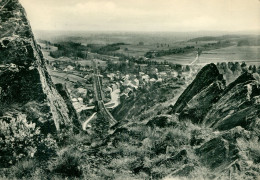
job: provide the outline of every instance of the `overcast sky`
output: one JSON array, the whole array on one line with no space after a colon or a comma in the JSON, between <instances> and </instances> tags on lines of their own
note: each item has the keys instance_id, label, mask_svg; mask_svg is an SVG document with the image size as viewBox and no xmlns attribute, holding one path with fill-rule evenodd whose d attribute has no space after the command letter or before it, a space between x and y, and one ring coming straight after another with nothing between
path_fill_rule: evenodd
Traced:
<instances>
[{"instance_id":1,"label":"overcast sky","mask_svg":"<svg viewBox=\"0 0 260 180\"><path fill-rule=\"evenodd\" d=\"M34 30L84 30L91 31L95 30L102 31L201 31L248 31L260 29L260 0L20 0L26 11L31 24Z\"/></svg>"}]
</instances>

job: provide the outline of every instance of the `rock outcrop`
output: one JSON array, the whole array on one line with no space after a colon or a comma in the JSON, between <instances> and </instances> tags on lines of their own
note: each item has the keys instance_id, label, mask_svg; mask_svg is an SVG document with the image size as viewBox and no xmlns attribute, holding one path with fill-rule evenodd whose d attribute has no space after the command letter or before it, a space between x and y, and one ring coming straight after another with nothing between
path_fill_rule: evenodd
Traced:
<instances>
[{"instance_id":1,"label":"rock outcrop","mask_svg":"<svg viewBox=\"0 0 260 180\"><path fill-rule=\"evenodd\" d=\"M234 81L225 88L225 81L214 64L208 64L198 74L193 82L188 87L179 98L173 108L172 112L179 113L179 119L182 120L188 119L196 123L201 123L209 127L220 130L227 130L239 126L249 129L259 119L260 113L260 89L258 81L253 74L246 72L241 75Z\"/></svg>"},{"instance_id":2,"label":"rock outcrop","mask_svg":"<svg viewBox=\"0 0 260 180\"><path fill-rule=\"evenodd\" d=\"M189 85L176 102L172 109L171 113L180 113L180 118L184 119L192 117L193 122L201 122L204 117L212 105L212 103L216 102L220 93L222 93L225 86L225 82L222 75L219 72L215 64L209 64L204 67L201 70L197 75L193 82Z\"/></svg>"},{"instance_id":3,"label":"rock outcrop","mask_svg":"<svg viewBox=\"0 0 260 180\"><path fill-rule=\"evenodd\" d=\"M256 122L260 115L260 89L259 84L254 78L252 74L248 73L243 73L239 78L229 85L221 95L219 99L212 107L203 121L203 125L204 124L219 130L227 130L237 126L241 126L247 129L250 128L251 124Z\"/></svg>"},{"instance_id":4,"label":"rock outcrop","mask_svg":"<svg viewBox=\"0 0 260 180\"><path fill-rule=\"evenodd\" d=\"M2 116L6 116L7 111L10 115L14 110L25 111L28 109L35 109L35 114L27 114L28 118L34 121L42 127L55 125L56 129L59 130L64 127L68 127L72 125L72 121L69 115L69 111L67 106L63 99L55 88L47 71L43 55L39 46L37 45L29 23L26 17L26 13L24 9L18 1L19 0L2 0L0 3L0 62L1 66L0 73L0 102L2 110ZM44 117L40 117L36 114L44 114Z\"/></svg>"}]
</instances>

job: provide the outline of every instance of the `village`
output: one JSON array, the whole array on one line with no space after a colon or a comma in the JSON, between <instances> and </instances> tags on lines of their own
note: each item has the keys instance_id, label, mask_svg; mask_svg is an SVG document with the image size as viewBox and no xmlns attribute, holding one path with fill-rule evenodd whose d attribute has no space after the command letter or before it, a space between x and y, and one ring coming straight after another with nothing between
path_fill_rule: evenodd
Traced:
<instances>
[{"instance_id":1,"label":"village","mask_svg":"<svg viewBox=\"0 0 260 180\"><path fill-rule=\"evenodd\" d=\"M109 55L101 58L99 54L98 67L100 71L101 82L105 105L108 109L112 109L118 106L122 100L124 100L134 95L138 91L145 89L149 89L151 86L156 85L160 86L163 83L171 81L176 82L176 86L187 84L193 79L198 70L199 66L178 66L178 67L167 64L152 64L145 62L138 63L127 60L121 61L114 58L109 59ZM62 78L67 87L74 107L79 114L86 111L92 112L94 108L93 78L93 70L91 66L91 59L80 59L74 60L64 57L49 62L49 70L54 82L60 83ZM72 83L74 85L68 85Z\"/></svg>"}]
</instances>

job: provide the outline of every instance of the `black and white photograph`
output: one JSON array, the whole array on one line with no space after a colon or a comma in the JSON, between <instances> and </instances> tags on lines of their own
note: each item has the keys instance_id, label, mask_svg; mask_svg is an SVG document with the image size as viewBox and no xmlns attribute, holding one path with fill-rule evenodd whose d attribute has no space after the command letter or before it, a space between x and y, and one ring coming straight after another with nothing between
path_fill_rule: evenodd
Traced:
<instances>
[{"instance_id":1,"label":"black and white photograph","mask_svg":"<svg viewBox=\"0 0 260 180\"><path fill-rule=\"evenodd\" d=\"M260 0L0 0L0 180L260 180Z\"/></svg>"}]
</instances>

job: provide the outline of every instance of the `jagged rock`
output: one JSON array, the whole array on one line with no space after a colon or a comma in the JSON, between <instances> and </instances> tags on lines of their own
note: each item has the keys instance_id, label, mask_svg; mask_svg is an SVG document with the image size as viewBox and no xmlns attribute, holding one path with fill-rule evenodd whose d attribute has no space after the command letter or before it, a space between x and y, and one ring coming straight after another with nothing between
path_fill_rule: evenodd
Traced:
<instances>
[{"instance_id":1,"label":"jagged rock","mask_svg":"<svg viewBox=\"0 0 260 180\"><path fill-rule=\"evenodd\" d=\"M206 88L197 94L188 102L186 106L181 112L179 116L180 121L181 120L184 119L188 119L192 120L192 122L196 123L200 123L206 115L211 107L212 107L213 103L217 102L219 96L223 91L224 86L223 81L215 81Z\"/></svg>"},{"instance_id":2,"label":"jagged rock","mask_svg":"<svg viewBox=\"0 0 260 180\"><path fill-rule=\"evenodd\" d=\"M211 140L202 145L199 149L198 147L196 154L200 157L200 161L207 167L214 170L217 169L222 169L222 167L226 167L227 166L238 158L238 153L239 151L236 145L226 140L222 137L218 137Z\"/></svg>"},{"instance_id":3,"label":"jagged rock","mask_svg":"<svg viewBox=\"0 0 260 180\"><path fill-rule=\"evenodd\" d=\"M36 43L29 23L26 17L25 10L17 0L2 0L0 3L0 55L0 63L10 67L0 73L0 84L1 90L0 99L0 103L5 112L11 112L13 111L12 107L15 103L16 109L23 109L24 105L29 103L32 101L36 102L35 106L42 106L46 107L38 109L44 109L43 113L50 113L51 118L55 125L57 130L59 130L63 127L68 127L73 123L69 115L69 111L67 106L63 99L56 90L47 71L44 59L42 53Z\"/></svg>"},{"instance_id":4,"label":"jagged rock","mask_svg":"<svg viewBox=\"0 0 260 180\"><path fill-rule=\"evenodd\" d=\"M186 89L178 99L172 109L171 113L181 113L185 107L186 107L190 100L202 91L207 88L213 83L217 81L222 81L223 79L223 77L219 72L215 64L211 63L203 67L194 80ZM214 99L216 97L214 97L210 99ZM222 88L223 87L219 88L222 89Z\"/></svg>"},{"instance_id":5,"label":"jagged rock","mask_svg":"<svg viewBox=\"0 0 260 180\"><path fill-rule=\"evenodd\" d=\"M256 75L246 72L241 75L234 81L225 88L225 82L222 75L220 75L215 65L211 64L205 66L198 74L194 80L179 98L173 108L173 112L179 113L179 119L182 120L188 119L195 123L202 123L207 126L220 130L224 130L231 129L237 126L241 126L245 128L252 127L252 123L255 124L260 114L260 89L259 82Z\"/></svg>"},{"instance_id":6,"label":"jagged rock","mask_svg":"<svg viewBox=\"0 0 260 180\"><path fill-rule=\"evenodd\" d=\"M74 130L75 132L79 132L79 129L77 128L81 127L81 123L79 121L78 115L76 111L73 106L72 102L69 96L69 93L65 85L61 84L56 84L55 86L59 94L61 95L65 102L67 106L69 111L69 116L71 120L72 118L73 123L75 126L74 125Z\"/></svg>"},{"instance_id":7,"label":"jagged rock","mask_svg":"<svg viewBox=\"0 0 260 180\"><path fill-rule=\"evenodd\" d=\"M241 127L236 127L232 129L219 134L219 136L212 139L207 142L206 141L203 145L196 149L196 153L200 158L200 162L208 168L212 169L216 172L222 172L233 166L237 166L238 170L242 171L243 166L242 168L239 164L245 164L249 158L247 157L249 155L243 155L245 150L244 151L244 147L241 147L238 142L243 140L247 141L251 139L252 133L244 129Z\"/></svg>"},{"instance_id":8,"label":"jagged rock","mask_svg":"<svg viewBox=\"0 0 260 180\"><path fill-rule=\"evenodd\" d=\"M241 126L245 128L249 127L251 123L254 123L260 114L260 106L259 102L260 96L260 88L258 82L254 80L253 75L249 73L245 73L239 77L239 78L229 85L221 95L219 99L212 107L203 121L203 124L221 130L225 130L230 129L237 126Z\"/></svg>"}]
</instances>

